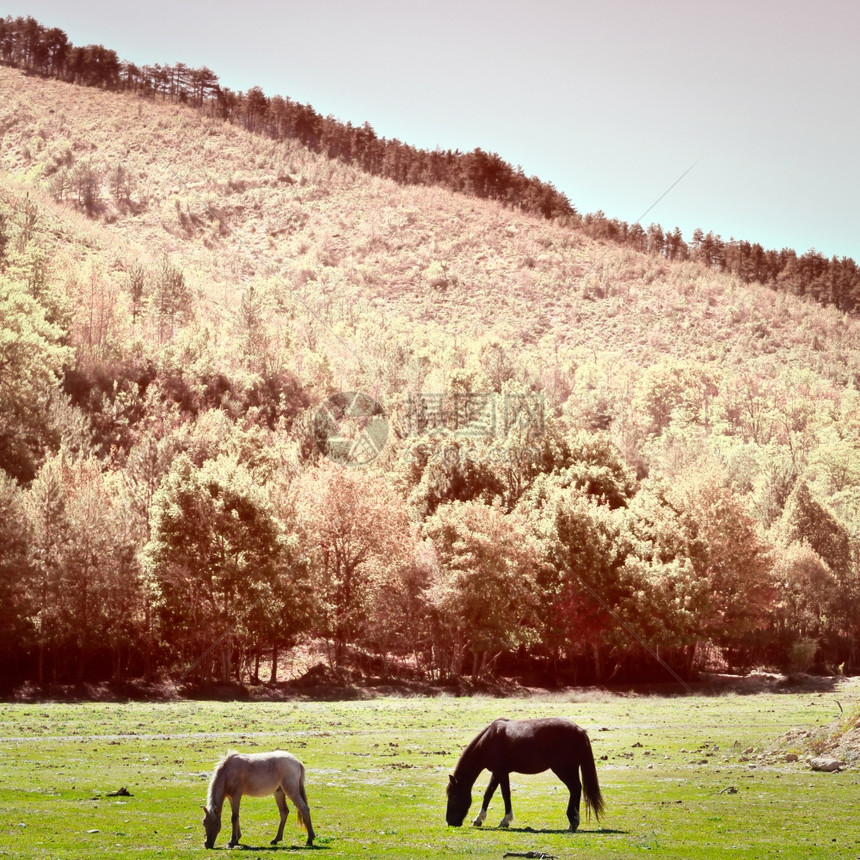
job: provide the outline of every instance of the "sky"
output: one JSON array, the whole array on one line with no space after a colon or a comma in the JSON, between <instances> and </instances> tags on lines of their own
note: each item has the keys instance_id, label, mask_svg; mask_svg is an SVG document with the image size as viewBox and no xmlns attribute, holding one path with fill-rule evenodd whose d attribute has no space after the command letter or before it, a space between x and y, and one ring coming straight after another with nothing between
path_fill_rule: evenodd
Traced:
<instances>
[{"instance_id":1,"label":"sky","mask_svg":"<svg viewBox=\"0 0 860 860\"><path fill-rule=\"evenodd\" d=\"M563 191L581 214L602 210L611 218L681 229L688 240L696 227L778 249L785 247L860 260L860 111L860 5L855 0L682 2L678 0L555 0L436 0L432 3L399 0L149 0L145 3L118 3L114 0L0 0L0 15L31 15L45 25L61 27L76 45L101 44L136 64L181 63L214 70L223 86L242 91L254 86L311 105L320 113L357 124L369 122L379 135L423 148L491 151Z\"/></svg>"}]
</instances>

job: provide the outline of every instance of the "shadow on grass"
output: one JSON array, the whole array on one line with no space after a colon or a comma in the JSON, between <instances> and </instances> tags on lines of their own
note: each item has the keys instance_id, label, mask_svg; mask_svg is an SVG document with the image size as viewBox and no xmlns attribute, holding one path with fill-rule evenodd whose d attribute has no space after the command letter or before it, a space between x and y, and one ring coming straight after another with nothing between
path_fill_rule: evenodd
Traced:
<instances>
[{"instance_id":1,"label":"shadow on grass","mask_svg":"<svg viewBox=\"0 0 860 860\"><path fill-rule=\"evenodd\" d=\"M506 827L508 828L492 827L487 828L486 826L482 829L491 831L543 835L553 835L564 834L575 836L580 834L599 835L624 835L629 831L606 828L598 828L590 829L581 827L573 833L567 829L537 829L529 827Z\"/></svg>"},{"instance_id":2,"label":"shadow on grass","mask_svg":"<svg viewBox=\"0 0 860 860\"><path fill-rule=\"evenodd\" d=\"M267 844L259 846L240 844L231 849L226 847L222 850L237 851L278 852L285 851L303 851L330 850L331 846L327 845L314 845L310 846L304 845L274 845Z\"/></svg>"}]
</instances>

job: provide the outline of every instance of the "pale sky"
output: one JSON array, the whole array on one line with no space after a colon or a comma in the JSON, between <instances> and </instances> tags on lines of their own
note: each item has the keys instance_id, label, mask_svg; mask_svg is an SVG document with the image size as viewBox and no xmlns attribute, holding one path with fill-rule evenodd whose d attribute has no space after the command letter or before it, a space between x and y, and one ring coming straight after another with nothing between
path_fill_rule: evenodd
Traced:
<instances>
[{"instance_id":1,"label":"pale sky","mask_svg":"<svg viewBox=\"0 0 860 860\"><path fill-rule=\"evenodd\" d=\"M31 15L45 25L62 27L76 45L100 43L137 64L182 62L213 69L223 86L244 90L258 84L269 95L281 94L356 125L368 121L380 135L426 148L492 151L562 190L581 213L602 209L609 215L634 223L693 163L696 167L642 219L671 229L679 225L688 241L695 227L777 248L786 247L860 259L860 166L860 3L850 0L803 2L620 0L579 2L456 0L416 3L405 0L243 0L152 0L122 4L112 0L0 0L0 15Z\"/></svg>"}]
</instances>

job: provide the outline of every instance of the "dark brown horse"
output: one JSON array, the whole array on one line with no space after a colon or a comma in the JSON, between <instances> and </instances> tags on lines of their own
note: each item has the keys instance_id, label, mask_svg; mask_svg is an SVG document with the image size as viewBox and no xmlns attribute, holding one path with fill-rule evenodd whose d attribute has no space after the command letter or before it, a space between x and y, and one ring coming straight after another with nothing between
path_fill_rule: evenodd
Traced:
<instances>
[{"instance_id":1,"label":"dark brown horse","mask_svg":"<svg viewBox=\"0 0 860 860\"><path fill-rule=\"evenodd\" d=\"M481 826L486 817L489 803L497 787L501 787L506 813L499 826L507 828L513 819L509 778L511 772L533 774L551 769L569 789L570 795L567 811L570 831L576 831L580 822L580 801L583 788L587 814L591 812L599 819L604 807L590 742L586 731L565 718L549 718L529 720L511 720L502 718L494 721L475 737L464 750L449 780L446 820L449 825L461 827L471 804L471 789L483 769L490 770L491 778L483 799L483 805L472 825Z\"/></svg>"}]
</instances>

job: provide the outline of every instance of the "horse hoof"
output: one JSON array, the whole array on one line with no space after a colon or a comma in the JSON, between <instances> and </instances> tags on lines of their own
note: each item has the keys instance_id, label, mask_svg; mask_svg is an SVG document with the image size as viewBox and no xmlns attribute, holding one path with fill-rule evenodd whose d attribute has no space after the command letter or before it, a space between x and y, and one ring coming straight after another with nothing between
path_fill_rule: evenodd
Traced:
<instances>
[{"instance_id":1,"label":"horse hoof","mask_svg":"<svg viewBox=\"0 0 860 860\"><path fill-rule=\"evenodd\" d=\"M499 828L504 829L510 828L509 827L510 822L507 821L507 820L503 820L498 824Z\"/></svg>"},{"instance_id":2,"label":"horse hoof","mask_svg":"<svg viewBox=\"0 0 860 860\"><path fill-rule=\"evenodd\" d=\"M473 823L472 827L481 827L483 823L481 820L476 819Z\"/></svg>"}]
</instances>

